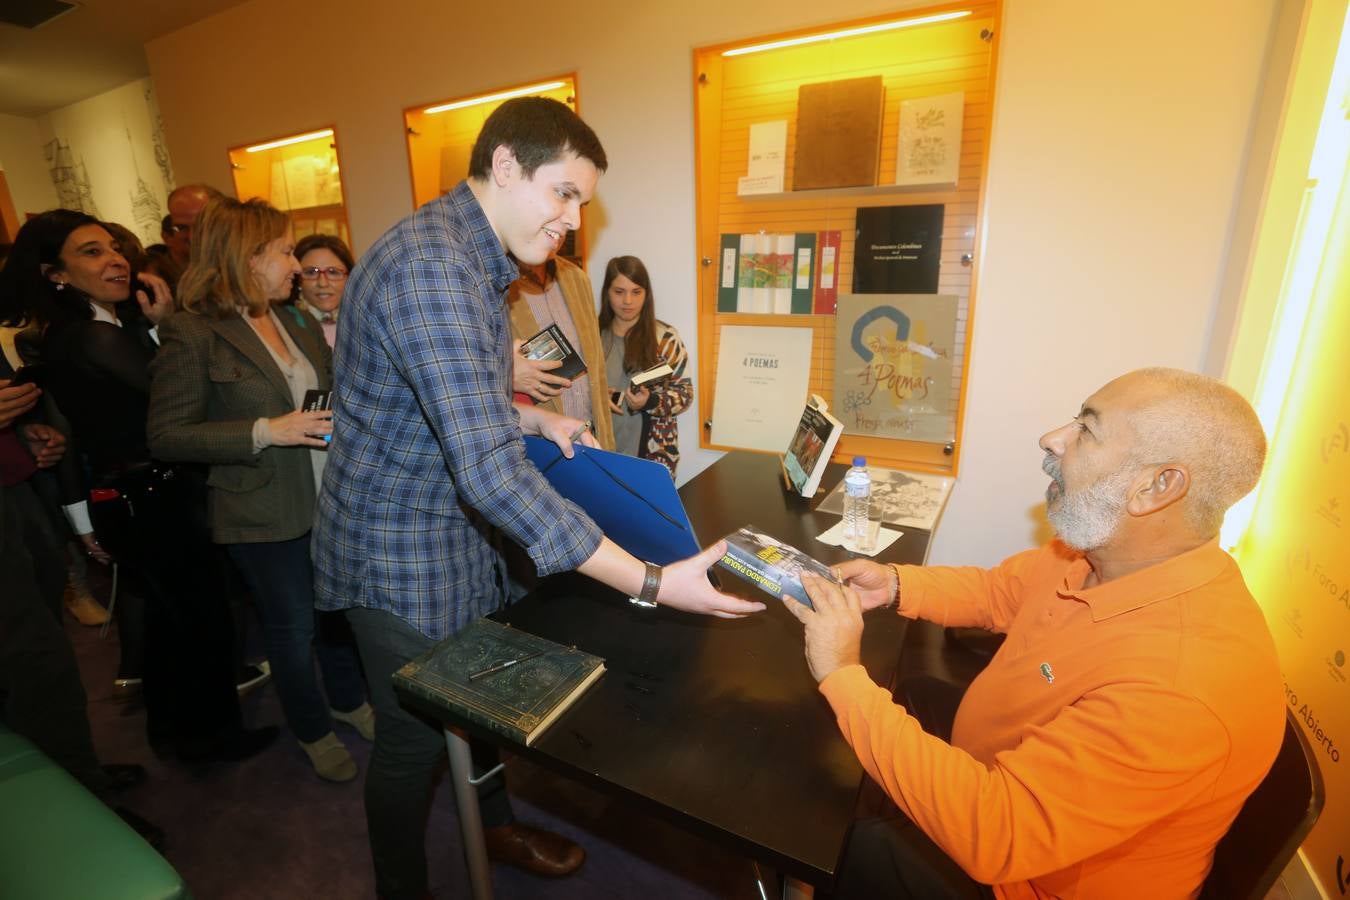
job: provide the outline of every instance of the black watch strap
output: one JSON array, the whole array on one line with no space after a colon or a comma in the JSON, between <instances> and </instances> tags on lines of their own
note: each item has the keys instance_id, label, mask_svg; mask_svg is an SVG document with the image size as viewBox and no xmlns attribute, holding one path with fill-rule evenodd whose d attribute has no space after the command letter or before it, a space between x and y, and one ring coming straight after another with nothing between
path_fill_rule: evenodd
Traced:
<instances>
[{"instance_id":1,"label":"black watch strap","mask_svg":"<svg viewBox=\"0 0 1350 900\"><path fill-rule=\"evenodd\" d=\"M638 596L629 599L632 604L646 608L654 608L658 605L656 600L660 586L662 574L662 567L647 561L645 565L646 569L642 586Z\"/></svg>"}]
</instances>

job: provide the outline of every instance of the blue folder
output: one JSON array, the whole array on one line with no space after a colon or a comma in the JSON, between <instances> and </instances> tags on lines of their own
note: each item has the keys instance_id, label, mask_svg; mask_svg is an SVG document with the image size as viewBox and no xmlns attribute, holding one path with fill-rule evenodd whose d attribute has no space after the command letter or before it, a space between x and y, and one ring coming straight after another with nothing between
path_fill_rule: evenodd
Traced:
<instances>
[{"instance_id":1,"label":"blue folder","mask_svg":"<svg viewBox=\"0 0 1350 900\"><path fill-rule=\"evenodd\" d=\"M701 549L668 469L660 463L574 444L575 454L569 461L553 441L534 436L525 436L526 455L562 496L580 506L609 538L639 559L665 565L694 555Z\"/></svg>"}]
</instances>

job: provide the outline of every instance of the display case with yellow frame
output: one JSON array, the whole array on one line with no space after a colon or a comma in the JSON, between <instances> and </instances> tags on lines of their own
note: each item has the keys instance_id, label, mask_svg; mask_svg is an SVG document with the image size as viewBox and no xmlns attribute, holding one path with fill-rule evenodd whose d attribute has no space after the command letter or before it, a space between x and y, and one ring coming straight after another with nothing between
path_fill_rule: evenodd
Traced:
<instances>
[{"instance_id":1,"label":"display case with yellow frame","mask_svg":"<svg viewBox=\"0 0 1350 900\"><path fill-rule=\"evenodd\" d=\"M578 108L575 74L566 74L516 85L494 88L470 95L421 104L404 110L405 127L414 205L418 207L448 192L467 176L472 148L485 121L503 102L516 97L531 96L545 97L565 103L576 112ZM584 216L582 231L570 233L559 254L579 265L584 265Z\"/></svg>"},{"instance_id":2,"label":"display case with yellow frame","mask_svg":"<svg viewBox=\"0 0 1350 900\"><path fill-rule=\"evenodd\" d=\"M790 260L794 235L814 250L813 284L825 264L840 296L851 292L859 211L877 207L941 210L940 259L933 260L936 294L955 298L950 353L942 352L942 366L950 359L950 383L938 433L920 440L849 433L849 410L834 402L832 412L847 424L833 459L865 455L871 464L953 475L957 470L975 288L975 270L992 104L999 4L995 1L906 11L804 31L764 36L695 50L696 175L699 270L699 389L704 418L699 445L711 449L735 449L712 443L720 333L727 326L778 326L812 328L809 391L829 399L835 396L836 319L832 297L802 306L737 304L733 285L730 305L725 290L733 277L745 286L745 242L738 259L736 241L787 239ZM911 178L914 142L907 142L903 161L900 147L915 126L906 125L926 100L947 104L956 97L955 128L947 174L935 179ZM840 107L826 110L824 118L807 119L808 93L870 90L871 136L855 139L839 133L857 127L859 118ZM854 149L866 156L870 140L872 175L844 186ZM834 141L835 155L822 158L797 145L803 140L819 142L822 134ZM777 153L778 170L760 164Z\"/></svg>"},{"instance_id":3,"label":"display case with yellow frame","mask_svg":"<svg viewBox=\"0 0 1350 900\"><path fill-rule=\"evenodd\" d=\"M262 198L289 215L296 240L317 233L335 235L350 247L351 243L334 127L327 127L229 149L229 158L236 194L239 200Z\"/></svg>"}]
</instances>

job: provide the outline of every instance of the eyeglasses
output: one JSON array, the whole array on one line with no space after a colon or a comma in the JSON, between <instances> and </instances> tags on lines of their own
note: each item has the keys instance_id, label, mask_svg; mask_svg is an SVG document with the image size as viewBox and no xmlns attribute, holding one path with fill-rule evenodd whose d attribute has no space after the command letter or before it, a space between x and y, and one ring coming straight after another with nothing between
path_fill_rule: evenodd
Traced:
<instances>
[{"instance_id":1,"label":"eyeglasses","mask_svg":"<svg viewBox=\"0 0 1350 900\"><path fill-rule=\"evenodd\" d=\"M301 278L308 281L316 280L322 275L326 275L330 281L340 281L345 279L349 273L345 270L337 267L312 267L305 267L301 269Z\"/></svg>"},{"instance_id":2,"label":"eyeglasses","mask_svg":"<svg viewBox=\"0 0 1350 900\"><path fill-rule=\"evenodd\" d=\"M192 232L193 227L191 223L185 224L175 224L168 225L163 231L172 236L177 236L181 234Z\"/></svg>"}]
</instances>

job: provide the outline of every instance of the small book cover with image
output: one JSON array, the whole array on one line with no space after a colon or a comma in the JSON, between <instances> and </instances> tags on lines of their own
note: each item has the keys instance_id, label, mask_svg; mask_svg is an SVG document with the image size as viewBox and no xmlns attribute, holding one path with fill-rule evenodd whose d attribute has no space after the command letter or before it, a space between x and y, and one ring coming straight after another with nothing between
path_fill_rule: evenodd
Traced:
<instances>
[{"instance_id":1,"label":"small book cover with image","mask_svg":"<svg viewBox=\"0 0 1350 900\"><path fill-rule=\"evenodd\" d=\"M791 546L778 541L752 525L747 525L726 536L727 553L716 563L778 599L785 594L812 608L812 603L801 584L800 575L804 571L832 582L838 582L829 567Z\"/></svg>"},{"instance_id":2,"label":"small book cover with image","mask_svg":"<svg viewBox=\"0 0 1350 900\"><path fill-rule=\"evenodd\" d=\"M552 370L551 373L569 379L574 379L587 370L585 362L572 346L559 326L555 323L549 325L525 341L520 348L521 355L528 359L545 361L552 360L562 360L562 366Z\"/></svg>"},{"instance_id":3,"label":"small book cover with image","mask_svg":"<svg viewBox=\"0 0 1350 900\"><path fill-rule=\"evenodd\" d=\"M810 498L814 496L843 430L843 424L828 412L828 404L818 395L812 394L808 401L784 456L784 465L793 489L803 497Z\"/></svg>"}]
</instances>

